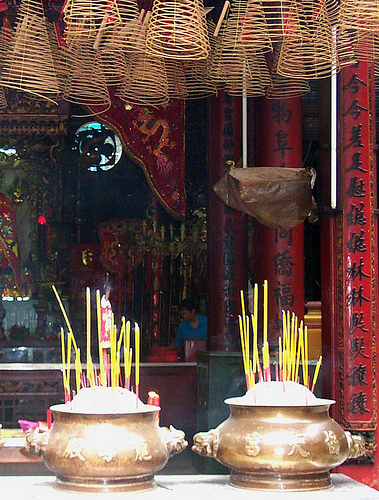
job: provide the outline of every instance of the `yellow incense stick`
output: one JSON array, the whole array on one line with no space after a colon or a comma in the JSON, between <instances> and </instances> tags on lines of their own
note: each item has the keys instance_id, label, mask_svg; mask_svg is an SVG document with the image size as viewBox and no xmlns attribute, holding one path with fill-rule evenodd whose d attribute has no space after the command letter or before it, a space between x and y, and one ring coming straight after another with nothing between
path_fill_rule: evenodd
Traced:
<instances>
[{"instance_id":1,"label":"yellow incense stick","mask_svg":"<svg viewBox=\"0 0 379 500\"><path fill-rule=\"evenodd\" d=\"M263 345L265 345L267 341L268 325L268 284L267 280L264 280L263 286L264 294L264 300L263 321Z\"/></svg>"},{"instance_id":2,"label":"yellow incense stick","mask_svg":"<svg viewBox=\"0 0 379 500\"><path fill-rule=\"evenodd\" d=\"M86 289L86 326L87 336L86 334L87 342L87 361L91 355L91 315L90 294L90 289L88 286Z\"/></svg>"},{"instance_id":3,"label":"yellow incense stick","mask_svg":"<svg viewBox=\"0 0 379 500\"><path fill-rule=\"evenodd\" d=\"M317 381L318 376L322 361L322 356L320 356L315 369L312 385L312 387L311 391L313 392Z\"/></svg>"},{"instance_id":4,"label":"yellow incense stick","mask_svg":"<svg viewBox=\"0 0 379 500\"><path fill-rule=\"evenodd\" d=\"M75 367L76 383L76 387L77 393L78 393L81 387L81 377L82 371L80 357L80 349L78 349L75 359Z\"/></svg>"},{"instance_id":5,"label":"yellow incense stick","mask_svg":"<svg viewBox=\"0 0 379 500\"><path fill-rule=\"evenodd\" d=\"M140 331L139 326L136 322L135 325L135 381L137 392L138 392L140 377Z\"/></svg>"},{"instance_id":6,"label":"yellow incense stick","mask_svg":"<svg viewBox=\"0 0 379 500\"><path fill-rule=\"evenodd\" d=\"M72 330L67 314L60 297L54 285L52 285L52 288L55 295L59 304L61 311L66 323L67 327L69 331L73 331Z\"/></svg>"}]
</instances>

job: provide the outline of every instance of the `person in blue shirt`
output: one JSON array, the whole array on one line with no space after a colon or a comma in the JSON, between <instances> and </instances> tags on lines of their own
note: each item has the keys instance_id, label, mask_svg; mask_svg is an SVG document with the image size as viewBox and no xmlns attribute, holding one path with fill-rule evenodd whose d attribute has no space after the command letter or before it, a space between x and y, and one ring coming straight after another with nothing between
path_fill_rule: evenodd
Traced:
<instances>
[{"instance_id":1,"label":"person in blue shirt","mask_svg":"<svg viewBox=\"0 0 379 500\"><path fill-rule=\"evenodd\" d=\"M180 323L174 345L180 349L183 349L183 341L186 339L191 339L196 338L203 339L207 339L207 317L199 314L196 311L195 303L190 299L184 299L180 304L179 308L183 321Z\"/></svg>"}]
</instances>

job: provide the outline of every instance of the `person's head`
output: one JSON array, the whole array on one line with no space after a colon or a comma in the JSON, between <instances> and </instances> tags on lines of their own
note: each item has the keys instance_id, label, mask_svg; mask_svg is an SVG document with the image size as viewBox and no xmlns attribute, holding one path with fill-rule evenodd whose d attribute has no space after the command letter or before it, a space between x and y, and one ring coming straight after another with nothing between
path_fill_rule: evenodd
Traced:
<instances>
[{"instance_id":1,"label":"person's head","mask_svg":"<svg viewBox=\"0 0 379 500\"><path fill-rule=\"evenodd\" d=\"M188 298L183 300L180 304L179 308L181 316L183 320L190 321L193 319L196 313L196 309L194 301Z\"/></svg>"}]
</instances>

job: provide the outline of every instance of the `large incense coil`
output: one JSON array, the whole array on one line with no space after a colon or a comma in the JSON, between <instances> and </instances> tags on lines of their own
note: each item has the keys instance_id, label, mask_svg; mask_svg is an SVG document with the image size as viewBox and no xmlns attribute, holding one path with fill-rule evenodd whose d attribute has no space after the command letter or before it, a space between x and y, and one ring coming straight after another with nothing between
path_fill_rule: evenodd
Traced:
<instances>
[{"instance_id":1,"label":"large incense coil","mask_svg":"<svg viewBox=\"0 0 379 500\"><path fill-rule=\"evenodd\" d=\"M188 91L187 99L199 99L209 97L217 93L217 85L211 78L209 74L209 66L206 60L204 61L199 61L196 63L184 63L187 93Z\"/></svg>"},{"instance_id":2,"label":"large incense coil","mask_svg":"<svg viewBox=\"0 0 379 500\"><path fill-rule=\"evenodd\" d=\"M37 0L24 0L21 4L16 21L15 32L10 42L4 62L1 79L4 86L33 94L40 97L52 98L59 93L59 86L44 13L42 2Z\"/></svg>"},{"instance_id":3,"label":"large incense coil","mask_svg":"<svg viewBox=\"0 0 379 500\"><path fill-rule=\"evenodd\" d=\"M357 39L357 32L353 32L349 30L337 29L336 34L337 32L336 46L339 63L340 68L349 65L357 63L356 47Z\"/></svg>"},{"instance_id":4,"label":"large incense coil","mask_svg":"<svg viewBox=\"0 0 379 500\"><path fill-rule=\"evenodd\" d=\"M368 32L372 32L374 33L379 31L379 5L377 1L371 0L360 0L355 2L346 0L341 0L340 5L340 14L338 20L339 29Z\"/></svg>"},{"instance_id":5,"label":"large incense coil","mask_svg":"<svg viewBox=\"0 0 379 500\"><path fill-rule=\"evenodd\" d=\"M325 2L320 3L316 0L316 2L310 1L303 2L303 15L307 21L300 29L300 37L296 36L293 38L289 37L285 37L282 44L279 58L277 68L278 73L289 78L298 78L315 79L328 77L339 71L339 64L335 39L332 31L332 27L329 21ZM299 38L302 40L299 44Z\"/></svg>"},{"instance_id":6,"label":"large incense coil","mask_svg":"<svg viewBox=\"0 0 379 500\"><path fill-rule=\"evenodd\" d=\"M275 0L265 0L262 4L269 35L272 43L279 42L285 37L294 37L299 35L300 18L298 9L300 4L294 0L282 0L280 3Z\"/></svg>"},{"instance_id":7,"label":"large incense coil","mask_svg":"<svg viewBox=\"0 0 379 500\"><path fill-rule=\"evenodd\" d=\"M339 71L339 60L337 54L336 41L331 22L329 18L328 1L312 0L305 0L302 4L301 10L302 16L306 22L300 26L301 34L301 42L300 47L297 40L294 40L290 37L286 37L283 41L281 53L278 63L278 73L287 76L295 78L304 76L308 79L324 78L332 75ZM295 65L299 57L304 70L304 75L298 75L296 71L289 69Z\"/></svg>"},{"instance_id":8,"label":"large incense coil","mask_svg":"<svg viewBox=\"0 0 379 500\"><path fill-rule=\"evenodd\" d=\"M266 97L270 99L276 99L300 97L304 95L310 91L310 86L308 81L306 78L304 68L302 77L300 77L301 71L299 67L297 72L299 76L298 78L292 78L286 77L278 73L278 63L280 52L280 44L274 45L274 50L272 63L272 67L270 72L271 76L271 83L266 92Z\"/></svg>"},{"instance_id":9,"label":"large incense coil","mask_svg":"<svg viewBox=\"0 0 379 500\"><path fill-rule=\"evenodd\" d=\"M63 8L64 19L65 23L65 34L67 39L74 41L77 35L84 35L94 37L100 36L104 30L115 24L121 26L121 17L118 8L117 0L67 0Z\"/></svg>"},{"instance_id":10,"label":"large incense coil","mask_svg":"<svg viewBox=\"0 0 379 500\"><path fill-rule=\"evenodd\" d=\"M146 25L138 18L125 23L119 30L118 29L110 41L107 40L104 45L105 52L109 47L112 50L120 50L132 54L136 52L146 52Z\"/></svg>"},{"instance_id":11,"label":"large incense coil","mask_svg":"<svg viewBox=\"0 0 379 500\"><path fill-rule=\"evenodd\" d=\"M161 57L188 60L205 59L209 54L210 48L202 0L154 0L151 16L146 38L147 48L151 54Z\"/></svg>"},{"instance_id":12,"label":"large incense coil","mask_svg":"<svg viewBox=\"0 0 379 500\"><path fill-rule=\"evenodd\" d=\"M265 52L272 50L272 44L264 14L262 3L258 0L240 0L237 2L233 2L227 20L225 28L222 33L224 50L233 50L239 42L245 46L246 50L261 50Z\"/></svg>"},{"instance_id":13,"label":"large incense coil","mask_svg":"<svg viewBox=\"0 0 379 500\"><path fill-rule=\"evenodd\" d=\"M247 53L241 46L239 52L234 52L232 60L224 61L225 69L227 75L226 84L226 91L230 94L236 96L256 97L264 95L271 83L271 79L264 53L257 51L254 53Z\"/></svg>"},{"instance_id":14,"label":"large incense coil","mask_svg":"<svg viewBox=\"0 0 379 500\"><path fill-rule=\"evenodd\" d=\"M359 61L373 62L379 59L379 33L362 33L358 33L354 46L356 57Z\"/></svg>"},{"instance_id":15,"label":"large incense coil","mask_svg":"<svg viewBox=\"0 0 379 500\"><path fill-rule=\"evenodd\" d=\"M107 86L117 86L122 85L124 81L128 79L130 74L130 56L127 54L120 51L108 51L108 52L101 50L99 53L99 63L103 73L105 80Z\"/></svg>"},{"instance_id":16,"label":"large incense coil","mask_svg":"<svg viewBox=\"0 0 379 500\"><path fill-rule=\"evenodd\" d=\"M99 52L93 49L92 41L91 40L86 43L81 43L71 49L70 56L70 72L67 79L63 94L64 99L73 103L84 105L104 106L105 109L110 106L111 101L104 74L102 70Z\"/></svg>"},{"instance_id":17,"label":"large incense coil","mask_svg":"<svg viewBox=\"0 0 379 500\"><path fill-rule=\"evenodd\" d=\"M117 95L125 102L129 104L154 105L162 105L167 104L169 100L167 78L164 59L152 56L146 53L142 54L137 54L131 58L130 70L130 77L122 86Z\"/></svg>"},{"instance_id":18,"label":"large incense coil","mask_svg":"<svg viewBox=\"0 0 379 500\"><path fill-rule=\"evenodd\" d=\"M183 63L182 61L178 61L171 59L167 59L169 60L165 60L166 73L167 77L167 83L168 95L170 99L185 99L188 95L187 85L186 80L186 76Z\"/></svg>"}]
</instances>

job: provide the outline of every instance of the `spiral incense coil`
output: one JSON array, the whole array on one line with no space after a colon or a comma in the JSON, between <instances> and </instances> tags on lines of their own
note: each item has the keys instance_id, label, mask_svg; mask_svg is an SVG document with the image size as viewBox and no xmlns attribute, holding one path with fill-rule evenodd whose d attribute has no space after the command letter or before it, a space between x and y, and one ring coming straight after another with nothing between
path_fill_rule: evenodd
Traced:
<instances>
[{"instance_id":1,"label":"spiral incense coil","mask_svg":"<svg viewBox=\"0 0 379 500\"><path fill-rule=\"evenodd\" d=\"M276 0L265 0L262 5L269 35L271 43L279 42L286 37L294 37L299 35L299 29L301 21L299 14L299 9L300 3L295 0L283 0L279 2Z\"/></svg>"},{"instance_id":2,"label":"spiral incense coil","mask_svg":"<svg viewBox=\"0 0 379 500\"><path fill-rule=\"evenodd\" d=\"M367 33L361 32L357 34L357 36L354 45L354 51L358 60L361 61L371 62L375 61L379 59L379 33Z\"/></svg>"},{"instance_id":3,"label":"spiral incense coil","mask_svg":"<svg viewBox=\"0 0 379 500\"><path fill-rule=\"evenodd\" d=\"M337 52L336 41L329 15L328 4L328 0L306 0L302 3L301 10L301 17L306 21L298 28L301 41L299 45L299 37L285 37L281 47L281 51L278 63L278 73L289 78L298 78L315 79L328 77L340 70Z\"/></svg>"},{"instance_id":4,"label":"spiral incense coil","mask_svg":"<svg viewBox=\"0 0 379 500\"><path fill-rule=\"evenodd\" d=\"M118 94L123 101L130 104L153 105L162 105L167 104L169 100L167 78L165 66L163 59L146 54L137 54L131 58L131 67L130 77L123 85Z\"/></svg>"},{"instance_id":5,"label":"spiral incense coil","mask_svg":"<svg viewBox=\"0 0 379 500\"><path fill-rule=\"evenodd\" d=\"M303 69L303 77L293 78L286 77L278 73L277 69L281 46L279 43L274 48L271 72L270 72L272 81L266 92L266 97L269 99L280 99L300 97L306 94L310 91L310 86L308 81L305 76L305 72ZM300 74L299 67L297 74Z\"/></svg>"},{"instance_id":6,"label":"spiral incense coil","mask_svg":"<svg viewBox=\"0 0 379 500\"><path fill-rule=\"evenodd\" d=\"M226 91L230 94L236 96L241 96L252 97L263 96L271 83L271 79L265 57L263 53L258 51L248 53L240 46L238 51L233 52L233 57L228 60L224 61L225 69L227 77L226 84Z\"/></svg>"},{"instance_id":7,"label":"spiral incense coil","mask_svg":"<svg viewBox=\"0 0 379 500\"><path fill-rule=\"evenodd\" d=\"M23 0L16 21L14 37L11 38L4 62L1 78L1 83L6 87L34 94L37 96L49 98L56 96L59 92L59 86L50 43L42 2L37 0Z\"/></svg>"},{"instance_id":8,"label":"spiral incense coil","mask_svg":"<svg viewBox=\"0 0 379 500\"><path fill-rule=\"evenodd\" d=\"M101 65L99 54L94 48L91 40L84 44L79 44L71 49L70 58L70 72L67 79L63 94L64 99L70 102L82 105L90 105L103 106L106 108L110 106L111 101L104 74Z\"/></svg>"},{"instance_id":9,"label":"spiral incense coil","mask_svg":"<svg viewBox=\"0 0 379 500\"><path fill-rule=\"evenodd\" d=\"M346 30L338 28L336 32L337 33L336 46L339 63L340 68L345 66L349 66L357 63L357 58L356 47L358 40L358 33L350 30Z\"/></svg>"},{"instance_id":10,"label":"spiral incense coil","mask_svg":"<svg viewBox=\"0 0 379 500\"><path fill-rule=\"evenodd\" d=\"M120 50L129 54L132 54L136 52L142 53L146 51L146 25L138 18L126 23L117 31L111 41L104 44L104 49L105 53L110 47L113 50Z\"/></svg>"},{"instance_id":11,"label":"spiral incense coil","mask_svg":"<svg viewBox=\"0 0 379 500\"><path fill-rule=\"evenodd\" d=\"M232 3L224 32L222 33L224 50L233 50L237 44L243 44L246 50L250 51L260 50L264 52L268 52L272 50L272 44L265 17L262 4L259 0L240 0Z\"/></svg>"},{"instance_id":12,"label":"spiral incense coil","mask_svg":"<svg viewBox=\"0 0 379 500\"><path fill-rule=\"evenodd\" d=\"M362 0L354 2L345 0L341 0L340 7L340 14L338 20L339 27L344 30L351 30L359 32L370 32L375 33L379 31L379 25L378 21L379 17L379 3L375 0Z\"/></svg>"},{"instance_id":13,"label":"spiral incense coil","mask_svg":"<svg viewBox=\"0 0 379 500\"><path fill-rule=\"evenodd\" d=\"M210 50L203 5L202 0L154 0L151 17L147 33L146 41L148 51L153 55L167 58L191 60L204 59L208 56Z\"/></svg>"},{"instance_id":14,"label":"spiral incense coil","mask_svg":"<svg viewBox=\"0 0 379 500\"><path fill-rule=\"evenodd\" d=\"M184 63L186 81L186 85L188 93L187 100L192 99L199 99L209 97L217 93L217 86L215 81L209 76L209 64L206 59L192 63L188 62Z\"/></svg>"},{"instance_id":15,"label":"spiral incense coil","mask_svg":"<svg viewBox=\"0 0 379 500\"><path fill-rule=\"evenodd\" d=\"M167 59L165 62L166 73L167 77L167 81L168 95L170 99L184 99L188 97L188 93L186 81L186 78L183 61L178 61L171 59Z\"/></svg>"},{"instance_id":16,"label":"spiral incense coil","mask_svg":"<svg viewBox=\"0 0 379 500\"><path fill-rule=\"evenodd\" d=\"M125 53L118 51L111 51L107 52L103 51L99 51L99 63L103 73L107 86L118 86L122 85L124 81L128 79L130 74L130 56Z\"/></svg>"}]
</instances>

